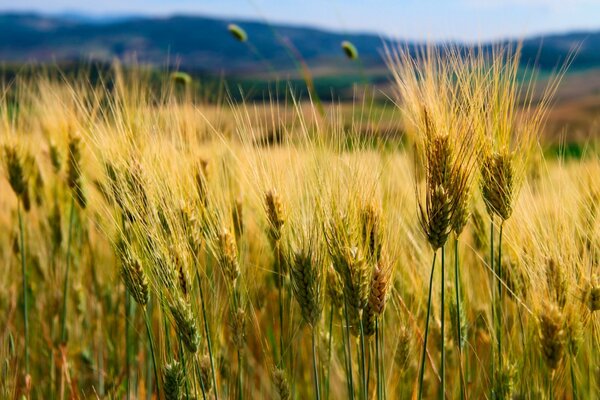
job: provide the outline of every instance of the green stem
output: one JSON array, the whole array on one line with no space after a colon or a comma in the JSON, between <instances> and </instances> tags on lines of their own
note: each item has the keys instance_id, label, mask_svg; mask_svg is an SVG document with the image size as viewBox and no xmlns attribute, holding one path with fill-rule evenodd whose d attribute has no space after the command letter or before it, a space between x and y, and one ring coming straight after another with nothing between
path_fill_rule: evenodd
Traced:
<instances>
[{"instance_id":1,"label":"green stem","mask_svg":"<svg viewBox=\"0 0 600 400\"><path fill-rule=\"evenodd\" d=\"M197 378L199 382L203 400L207 400L207 392L204 386L204 382L203 382L199 367L198 368L198 363L196 358L194 358L194 368ZM196 394L197 392L197 388L194 384L194 388Z\"/></svg>"},{"instance_id":2,"label":"green stem","mask_svg":"<svg viewBox=\"0 0 600 400\"><path fill-rule=\"evenodd\" d=\"M243 399L243 387L242 366L242 359L241 352L238 348L237 352L238 368L238 398L241 400Z\"/></svg>"},{"instance_id":3,"label":"green stem","mask_svg":"<svg viewBox=\"0 0 600 400\"><path fill-rule=\"evenodd\" d=\"M495 293L496 291L494 283L495 276L494 259L494 219L492 214L490 221L490 259L491 277L492 277L491 281L492 299L491 303L492 311L492 325L496 326L496 307L495 305L496 297ZM496 377L495 365L494 358L495 360L494 349L491 345L491 355L490 359L491 365L491 379L492 383L490 386L492 389L492 398L494 398L494 385Z\"/></svg>"},{"instance_id":4,"label":"green stem","mask_svg":"<svg viewBox=\"0 0 600 400\"><path fill-rule=\"evenodd\" d=\"M279 313L280 347L280 368L284 368L284 320L283 313L284 315L283 294L283 285L284 281L283 276L283 269L281 263L280 253L279 248L279 242L277 242L275 246L275 254L277 266L278 284L279 282L278 289Z\"/></svg>"},{"instance_id":5,"label":"green stem","mask_svg":"<svg viewBox=\"0 0 600 400\"><path fill-rule=\"evenodd\" d=\"M460 396L461 400L465 399L465 385L463 368L462 361L462 337L461 326L460 291L460 286L459 263L459 245L458 236L455 239L455 282L456 304L456 324L458 344L458 360L459 364L460 386Z\"/></svg>"},{"instance_id":6,"label":"green stem","mask_svg":"<svg viewBox=\"0 0 600 400\"><path fill-rule=\"evenodd\" d=\"M442 400L445 396L445 245L441 247L441 365L440 369L441 373L441 396Z\"/></svg>"},{"instance_id":7,"label":"green stem","mask_svg":"<svg viewBox=\"0 0 600 400\"><path fill-rule=\"evenodd\" d=\"M21 209L21 204L18 200L17 210L20 236L20 248L22 276L23 304L24 333L25 337L25 369L26 375L29 375L30 367L29 340L28 306L27 282L26 259L26 250L24 240L24 228Z\"/></svg>"},{"instance_id":8,"label":"green stem","mask_svg":"<svg viewBox=\"0 0 600 400\"><path fill-rule=\"evenodd\" d=\"M328 400L329 398L330 381L331 363L332 345L333 323L335 308L332 302L331 307L329 326L328 350L328 357L327 361L328 363L327 368L327 372L325 386L325 399Z\"/></svg>"},{"instance_id":9,"label":"green stem","mask_svg":"<svg viewBox=\"0 0 600 400\"><path fill-rule=\"evenodd\" d=\"M570 377L571 381L572 391L573 400L577 400L578 398L576 380L574 369L575 355L572 350L572 347L570 350Z\"/></svg>"},{"instance_id":10,"label":"green stem","mask_svg":"<svg viewBox=\"0 0 600 400\"><path fill-rule=\"evenodd\" d=\"M131 397L131 387L132 389L131 380L131 339L130 335L131 327L131 296L129 295L129 291L126 287L125 294L125 311L126 315L125 319L126 323L125 339L126 343L126 365L127 387L127 399L129 400Z\"/></svg>"},{"instance_id":11,"label":"green stem","mask_svg":"<svg viewBox=\"0 0 600 400\"><path fill-rule=\"evenodd\" d=\"M365 348L364 331L362 315L359 319L360 339L361 353L360 351L361 361L362 381L363 395L365 400L368 400L368 382L366 370L366 353Z\"/></svg>"},{"instance_id":12,"label":"green stem","mask_svg":"<svg viewBox=\"0 0 600 400\"><path fill-rule=\"evenodd\" d=\"M185 357L183 348L183 344L180 336L179 339L179 348L180 356L184 373L185 377L184 379L185 383L186 399L189 400L190 398L189 388L189 384L187 374L187 370Z\"/></svg>"},{"instance_id":13,"label":"green stem","mask_svg":"<svg viewBox=\"0 0 600 400\"><path fill-rule=\"evenodd\" d=\"M503 367L502 366L503 353L502 352L502 336L503 314L502 310L503 308L503 296L502 273L502 249L503 227L503 223L501 223L499 232L498 255L498 261L496 267L498 271L497 282L498 288L497 327L497 331L498 341L497 345L498 349L498 358L499 368Z\"/></svg>"},{"instance_id":14,"label":"green stem","mask_svg":"<svg viewBox=\"0 0 600 400\"><path fill-rule=\"evenodd\" d=\"M347 302L345 298L344 305L344 311L346 326L347 351L348 357L348 376L350 393L350 399L354 399L353 373L352 368L352 356L350 340L349 321Z\"/></svg>"},{"instance_id":15,"label":"green stem","mask_svg":"<svg viewBox=\"0 0 600 400\"><path fill-rule=\"evenodd\" d=\"M385 373L385 356L384 352L385 346L385 331L384 327L385 327L384 319L382 314L379 322L380 344L380 357L381 369L382 391L383 399L385 400L387 397L387 393Z\"/></svg>"},{"instance_id":16,"label":"green stem","mask_svg":"<svg viewBox=\"0 0 600 400\"><path fill-rule=\"evenodd\" d=\"M427 308L426 320L425 333L423 341L423 348L421 358L421 364L419 376L418 396L418 400L422 399L423 380L424 376L425 364L427 349L427 342L429 330L429 323L431 307L432 293L433 279L434 273L437 254L437 250L434 254L431 270L431 273L429 283L428 301Z\"/></svg>"},{"instance_id":17,"label":"green stem","mask_svg":"<svg viewBox=\"0 0 600 400\"><path fill-rule=\"evenodd\" d=\"M70 213L68 230L67 245L66 262L66 266L63 290L63 304L61 318L61 340L64 345L67 339L66 336L66 323L68 292L69 274L71 259L71 252L72 230L74 219L74 212L75 204L74 197L71 198Z\"/></svg>"},{"instance_id":18,"label":"green stem","mask_svg":"<svg viewBox=\"0 0 600 400\"><path fill-rule=\"evenodd\" d=\"M210 332L208 324L205 302L203 291L198 270L196 269L197 280L199 289L200 298L202 313L203 314L204 328L207 341L207 346L209 355L214 392L215 400L218 400L218 388L216 378L216 373L214 365L214 361L212 349L212 344Z\"/></svg>"},{"instance_id":19,"label":"green stem","mask_svg":"<svg viewBox=\"0 0 600 400\"><path fill-rule=\"evenodd\" d=\"M153 338L150 320L150 317L147 306L144 311L145 323L150 346L153 367L156 384L157 396L160 396L160 385L159 381L160 377L158 373L157 363L155 353L155 346Z\"/></svg>"},{"instance_id":20,"label":"green stem","mask_svg":"<svg viewBox=\"0 0 600 400\"><path fill-rule=\"evenodd\" d=\"M380 359L379 361L380 355L379 337L378 320L378 316L375 320L375 362L376 370L377 392L377 399L380 400L382 399L381 388L380 365Z\"/></svg>"},{"instance_id":21,"label":"green stem","mask_svg":"<svg viewBox=\"0 0 600 400\"><path fill-rule=\"evenodd\" d=\"M316 341L315 336L316 328L312 327L311 326L312 336L312 348L313 370L313 374L315 389L315 393L316 397L314 397L318 400L321 398L320 393L319 381L317 365L316 350Z\"/></svg>"}]
</instances>

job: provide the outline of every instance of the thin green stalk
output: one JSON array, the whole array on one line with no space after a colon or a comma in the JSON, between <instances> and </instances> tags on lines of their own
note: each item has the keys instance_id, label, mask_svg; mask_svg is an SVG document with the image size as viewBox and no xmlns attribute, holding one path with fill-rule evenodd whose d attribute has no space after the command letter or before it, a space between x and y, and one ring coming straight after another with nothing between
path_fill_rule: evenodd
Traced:
<instances>
[{"instance_id":1,"label":"thin green stalk","mask_svg":"<svg viewBox=\"0 0 600 400\"><path fill-rule=\"evenodd\" d=\"M19 227L20 241L20 248L22 276L23 304L24 333L25 337L25 369L26 375L29 375L30 367L29 340L28 306L27 283L26 258L26 247L24 241L24 228L21 209L21 202L18 200L17 210Z\"/></svg>"},{"instance_id":2,"label":"thin green stalk","mask_svg":"<svg viewBox=\"0 0 600 400\"><path fill-rule=\"evenodd\" d=\"M150 318L148 307L145 307L144 312L144 316L147 333L150 345L150 348L152 359L153 368L156 384L157 395L160 395L160 383L159 381L160 377L158 373L158 369L157 364L155 353L155 348L152 331L151 327Z\"/></svg>"},{"instance_id":3,"label":"thin green stalk","mask_svg":"<svg viewBox=\"0 0 600 400\"><path fill-rule=\"evenodd\" d=\"M385 376L385 352L382 350L385 349L385 331L384 327L385 327L384 319L382 313L379 323L380 345L380 357L381 369L382 391L383 399L385 400L387 397L387 382Z\"/></svg>"},{"instance_id":4,"label":"thin green stalk","mask_svg":"<svg viewBox=\"0 0 600 400\"><path fill-rule=\"evenodd\" d=\"M212 344L210 332L208 324L205 302L201 283L199 273L197 268L196 271L197 279L199 290L200 298L202 313L203 314L204 328L207 341L207 345L209 356L210 363L211 367L211 372L214 390L215 400L218 400L218 388L216 378L216 373L214 365L214 359L212 349Z\"/></svg>"},{"instance_id":5,"label":"thin green stalk","mask_svg":"<svg viewBox=\"0 0 600 400\"><path fill-rule=\"evenodd\" d=\"M350 340L349 321L347 306L347 301L345 298L344 305L344 311L346 327L347 350L348 358L348 374L350 394L350 399L354 399L353 373L352 368L352 356Z\"/></svg>"},{"instance_id":6,"label":"thin green stalk","mask_svg":"<svg viewBox=\"0 0 600 400\"><path fill-rule=\"evenodd\" d=\"M125 330L126 352L126 365L127 387L127 399L129 400L131 397L131 387L132 389L131 380L131 339L130 335L131 327L131 304L132 302L130 294L129 296L129 291L126 287L125 294L125 309L126 317L125 315L126 326Z\"/></svg>"},{"instance_id":7,"label":"thin green stalk","mask_svg":"<svg viewBox=\"0 0 600 400\"><path fill-rule=\"evenodd\" d=\"M443 399L445 396L445 245L441 247L441 369L440 367L441 375L441 398Z\"/></svg>"},{"instance_id":8,"label":"thin green stalk","mask_svg":"<svg viewBox=\"0 0 600 400\"><path fill-rule=\"evenodd\" d=\"M365 349L364 330L362 317L359 318L360 340L360 345L361 353L360 351L361 362L362 368L361 366L362 378L363 398L366 400L368 399L368 382L366 370L366 353Z\"/></svg>"},{"instance_id":9,"label":"thin green stalk","mask_svg":"<svg viewBox=\"0 0 600 400\"><path fill-rule=\"evenodd\" d=\"M379 336L378 321L378 317L375 320L375 362L376 370L377 392L377 399L380 400L382 399L381 381L380 366L380 359L379 361L380 355Z\"/></svg>"},{"instance_id":10,"label":"thin green stalk","mask_svg":"<svg viewBox=\"0 0 600 400\"><path fill-rule=\"evenodd\" d=\"M426 320L425 333L423 343L423 348L421 358L421 364L419 376L418 396L418 400L422 399L423 380L424 376L425 365L427 349L427 342L429 330L429 322L430 316L432 295L433 279L434 273L437 254L437 250L434 254L431 270L431 273L429 283L428 301L427 308Z\"/></svg>"},{"instance_id":11,"label":"thin green stalk","mask_svg":"<svg viewBox=\"0 0 600 400\"><path fill-rule=\"evenodd\" d=\"M458 360L459 364L460 386L460 396L461 400L465 399L465 385L463 368L462 361L462 337L460 315L461 315L460 302L460 286L459 263L459 245L458 236L455 239L455 282L456 304L456 322L458 345Z\"/></svg>"},{"instance_id":12,"label":"thin green stalk","mask_svg":"<svg viewBox=\"0 0 600 400\"><path fill-rule=\"evenodd\" d=\"M316 350L316 341L315 336L316 328L312 327L311 326L312 340L312 348L313 370L313 376L314 380L315 390L316 399L319 400L321 399L320 393L320 389L317 365Z\"/></svg>"},{"instance_id":13,"label":"thin green stalk","mask_svg":"<svg viewBox=\"0 0 600 400\"><path fill-rule=\"evenodd\" d=\"M329 400L330 379L331 365L332 343L333 327L333 323L335 308L332 302L331 307L329 326L328 350L327 368L327 372L325 386L325 400Z\"/></svg>"},{"instance_id":14,"label":"thin green stalk","mask_svg":"<svg viewBox=\"0 0 600 400\"><path fill-rule=\"evenodd\" d=\"M189 386L189 382L187 374L187 369L185 357L183 348L183 344L180 336L179 338L179 348L180 356L184 373L185 377L184 378L185 382L185 386L186 398L188 400L190 399Z\"/></svg>"},{"instance_id":15,"label":"thin green stalk","mask_svg":"<svg viewBox=\"0 0 600 400\"><path fill-rule=\"evenodd\" d=\"M66 266L63 290L63 304L61 318L61 340L64 345L67 339L66 334L66 321L68 297L68 292L69 274L71 259L71 252L72 230L74 221L74 217L75 201L73 195L71 198L70 213L68 230L67 243L66 262Z\"/></svg>"},{"instance_id":16,"label":"thin green stalk","mask_svg":"<svg viewBox=\"0 0 600 400\"><path fill-rule=\"evenodd\" d=\"M238 387L239 389L238 394L238 398L241 400L243 399L243 387L242 366L242 359L241 352L238 348L237 352L238 368Z\"/></svg>"},{"instance_id":17,"label":"thin green stalk","mask_svg":"<svg viewBox=\"0 0 600 400\"><path fill-rule=\"evenodd\" d=\"M207 400L207 391L205 390L204 383L202 379L198 365L197 359L195 357L194 360L194 368L197 378L199 382L203 400ZM195 387L195 391L197 391L196 385Z\"/></svg>"},{"instance_id":18,"label":"thin green stalk","mask_svg":"<svg viewBox=\"0 0 600 400\"><path fill-rule=\"evenodd\" d=\"M570 375L572 391L573 400L577 400L578 398L576 380L574 369L575 355L572 350L574 350L569 345L570 349L570 358L569 362L570 366Z\"/></svg>"},{"instance_id":19,"label":"thin green stalk","mask_svg":"<svg viewBox=\"0 0 600 400\"><path fill-rule=\"evenodd\" d=\"M498 271L497 281L498 289L497 324L497 333L498 341L497 345L498 349L498 363L500 368L502 365L502 340L503 310L503 296L502 273L502 249L503 227L503 223L501 223L499 232L498 255L498 261L496 267Z\"/></svg>"},{"instance_id":20,"label":"thin green stalk","mask_svg":"<svg viewBox=\"0 0 600 400\"><path fill-rule=\"evenodd\" d=\"M278 282L279 282L278 289L279 313L279 319L280 341L280 368L284 368L284 320L283 313L284 315L283 294L283 285L284 281L283 276L283 269L281 263L280 253L279 248L279 242L277 242L275 246L275 254L277 266Z\"/></svg>"},{"instance_id":21,"label":"thin green stalk","mask_svg":"<svg viewBox=\"0 0 600 400\"><path fill-rule=\"evenodd\" d=\"M496 324L496 307L495 305L496 297L495 293L496 291L494 283L495 276L494 259L494 219L492 214L490 221L490 258L491 280L492 299L491 303L492 311L492 320L494 327ZM492 345L491 351L491 355L490 359L491 365L491 379L492 383L490 386L492 389L492 398L494 398L494 391L496 375L494 358L495 360L494 349Z\"/></svg>"}]
</instances>

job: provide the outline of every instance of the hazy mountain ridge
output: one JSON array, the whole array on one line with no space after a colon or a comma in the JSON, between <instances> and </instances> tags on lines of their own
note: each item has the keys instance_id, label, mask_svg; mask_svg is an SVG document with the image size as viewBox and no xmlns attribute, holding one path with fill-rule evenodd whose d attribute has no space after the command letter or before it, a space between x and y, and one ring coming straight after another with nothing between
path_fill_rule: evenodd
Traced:
<instances>
[{"instance_id":1,"label":"hazy mountain ridge","mask_svg":"<svg viewBox=\"0 0 600 400\"><path fill-rule=\"evenodd\" d=\"M384 62L381 56L385 42L394 43L392 39L372 34L349 34L297 26L273 25L252 21L233 21L199 16L141 17L132 16L89 19L79 15L46 16L32 13L0 13L0 62L37 62L91 60L108 61L115 58L159 65L164 65L167 61L184 69L203 70L209 72L241 73L268 70L294 70L294 64L292 46L312 68L338 68L348 65L340 49L340 41L351 40L359 51L363 65L367 68L384 66ZM542 68L551 69L563 62L573 48L581 46L571 69L579 69L600 67L600 31L568 33L528 39L523 42L524 62L531 64L535 59ZM247 31L251 46L236 42L228 33L226 29L229 22L238 23Z\"/></svg>"}]
</instances>

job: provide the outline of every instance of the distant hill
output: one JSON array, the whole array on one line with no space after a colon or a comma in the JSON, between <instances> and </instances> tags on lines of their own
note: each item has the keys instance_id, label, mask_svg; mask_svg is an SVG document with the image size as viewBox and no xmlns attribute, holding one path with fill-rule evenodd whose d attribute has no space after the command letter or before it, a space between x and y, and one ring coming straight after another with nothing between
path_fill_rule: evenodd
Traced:
<instances>
[{"instance_id":1,"label":"distant hill","mask_svg":"<svg viewBox=\"0 0 600 400\"><path fill-rule=\"evenodd\" d=\"M263 72L273 69L279 71L293 71L295 67L292 52L297 51L310 67L318 71L333 71L353 68L340 49L341 40L350 40L358 49L364 69L380 69L385 65L382 58L383 42L394 43L392 39L372 34L347 34L311 28L281 25L272 26L261 22L224 20L197 16L176 16L157 18L132 16L101 19L69 14L58 16L18 13L0 14L0 62L9 63L94 60L106 62L115 58L164 66L167 62L189 70L242 75ZM560 64L575 46L582 46L571 69L584 69L600 67L600 31L572 33L527 39L524 43L524 62L531 64L536 59L540 68L551 69ZM233 21L247 30L250 46L236 41L227 33L227 25Z\"/></svg>"}]
</instances>

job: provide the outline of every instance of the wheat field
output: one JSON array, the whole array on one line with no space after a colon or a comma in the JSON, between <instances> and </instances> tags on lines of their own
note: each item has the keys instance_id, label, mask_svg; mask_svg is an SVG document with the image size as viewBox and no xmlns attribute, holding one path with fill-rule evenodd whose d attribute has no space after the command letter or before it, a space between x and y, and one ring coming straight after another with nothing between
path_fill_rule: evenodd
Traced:
<instances>
[{"instance_id":1,"label":"wheat field","mask_svg":"<svg viewBox=\"0 0 600 400\"><path fill-rule=\"evenodd\" d=\"M597 213L600 194L600 164L593 150L577 161L544 156L544 122L564 70L558 71L540 91L534 72L521 73L518 49L496 47L492 53L425 50L415 58L399 50L389 50L387 58L395 90L392 109L375 108L368 94L350 105L330 104L322 109L292 95L260 103L209 103L193 97L181 78L154 90L141 74L116 68L115 81L92 84L84 78L22 77L3 86L0 121L2 153L0 259L0 397L4 399L421 399L596 399L600 392L600 233Z\"/></svg>"}]
</instances>

